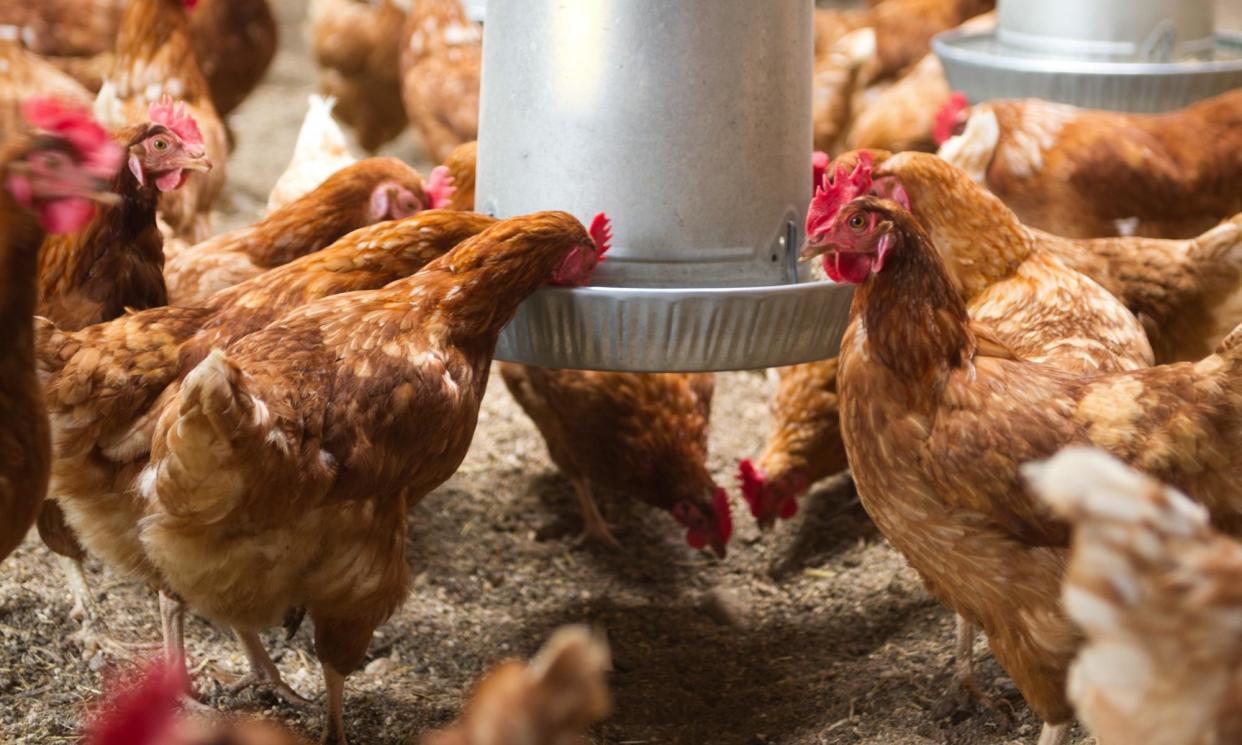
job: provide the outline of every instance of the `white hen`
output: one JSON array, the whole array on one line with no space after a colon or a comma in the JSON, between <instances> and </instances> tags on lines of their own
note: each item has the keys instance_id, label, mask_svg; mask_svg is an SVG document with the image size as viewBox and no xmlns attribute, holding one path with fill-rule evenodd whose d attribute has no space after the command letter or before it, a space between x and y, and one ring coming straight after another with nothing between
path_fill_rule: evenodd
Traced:
<instances>
[{"instance_id":1,"label":"white hen","mask_svg":"<svg viewBox=\"0 0 1242 745\"><path fill-rule=\"evenodd\" d=\"M276 182L269 196L267 209L270 213L310 192L334 173L355 163L358 159L349 152L345 134L332 115L335 99L314 94L309 96L308 109L296 142L294 153L289 165Z\"/></svg>"}]
</instances>

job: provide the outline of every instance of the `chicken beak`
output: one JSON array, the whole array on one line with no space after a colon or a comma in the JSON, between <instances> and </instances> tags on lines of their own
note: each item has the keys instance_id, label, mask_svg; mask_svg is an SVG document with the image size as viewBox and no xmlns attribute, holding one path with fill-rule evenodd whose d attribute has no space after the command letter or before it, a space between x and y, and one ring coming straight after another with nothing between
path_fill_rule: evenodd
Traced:
<instances>
[{"instance_id":1,"label":"chicken beak","mask_svg":"<svg viewBox=\"0 0 1242 745\"><path fill-rule=\"evenodd\" d=\"M804 243L799 255L799 259L804 262L811 260L821 255L827 251L829 247L811 238Z\"/></svg>"},{"instance_id":2,"label":"chicken beak","mask_svg":"<svg viewBox=\"0 0 1242 745\"><path fill-rule=\"evenodd\" d=\"M182 169L188 171L211 172L213 165L209 158L202 156L195 157L191 156L186 158L184 162L177 165Z\"/></svg>"}]
</instances>

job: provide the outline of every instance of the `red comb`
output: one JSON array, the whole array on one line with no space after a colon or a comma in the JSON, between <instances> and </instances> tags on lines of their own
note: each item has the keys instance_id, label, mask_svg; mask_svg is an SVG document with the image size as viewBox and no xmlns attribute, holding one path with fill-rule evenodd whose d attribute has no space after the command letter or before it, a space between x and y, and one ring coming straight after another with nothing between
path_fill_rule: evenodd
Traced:
<instances>
[{"instance_id":1,"label":"red comb","mask_svg":"<svg viewBox=\"0 0 1242 745\"><path fill-rule=\"evenodd\" d=\"M173 132L185 143L189 145L202 146L204 141L195 119L187 112L184 104L173 101L169 96L164 96L157 102L151 104L148 110L148 115L151 121L163 125Z\"/></svg>"},{"instance_id":2,"label":"red comb","mask_svg":"<svg viewBox=\"0 0 1242 745\"><path fill-rule=\"evenodd\" d=\"M180 666L166 663L163 659L158 659L140 670L135 681L116 674L106 687L106 691L97 703L93 714L83 728L82 745L160 745L165 739L170 728L174 724L179 709L181 696L188 691L188 679Z\"/></svg>"},{"instance_id":3,"label":"red comb","mask_svg":"<svg viewBox=\"0 0 1242 745\"><path fill-rule=\"evenodd\" d=\"M738 480L744 498L748 505L753 516L757 518L761 516L762 502L766 481L764 476L749 458L739 462L738 473Z\"/></svg>"},{"instance_id":4,"label":"red comb","mask_svg":"<svg viewBox=\"0 0 1242 745\"><path fill-rule=\"evenodd\" d=\"M188 12L194 10L198 3L198 0L182 0L183 8Z\"/></svg>"},{"instance_id":5,"label":"red comb","mask_svg":"<svg viewBox=\"0 0 1242 745\"><path fill-rule=\"evenodd\" d=\"M604 256L611 246L612 235L610 219L602 212L594 217L589 230L590 235L594 242L597 248L597 255L601 263L604 259Z\"/></svg>"},{"instance_id":6,"label":"red comb","mask_svg":"<svg viewBox=\"0 0 1242 745\"><path fill-rule=\"evenodd\" d=\"M716 487L713 497L713 506L717 523L717 530L722 543L727 544L731 539L733 528L731 506L724 488Z\"/></svg>"},{"instance_id":7,"label":"red comb","mask_svg":"<svg viewBox=\"0 0 1242 745\"><path fill-rule=\"evenodd\" d=\"M24 117L31 126L63 138L77 150L85 164L107 175L114 173L119 168L122 155L120 148L112 141L105 130L95 120L86 108L60 100L51 96L29 98L21 104Z\"/></svg>"},{"instance_id":8,"label":"red comb","mask_svg":"<svg viewBox=\"0 0 1242 745\"><path fill-rule=\"evenodd\" d=\"M829 225L841 207L853 199L867 193L872 184L872 166L874 158L870 151L858 151L856 164L853 170L847 173L844 165L839 163L833 172L831 181L826 173L823 184L817 189L809 207L806 222L806 232L808 236L815 235Z\"/></svg>"},{"instance_id":9,"label":"red comb","mask_svg":"<svg viewBox=\"0 0 1242 745\"><path fill-rule=\"evenodd\" d=\"M424 191L431 200L430 209L436 209L447 207L452 196L456 191L453 178L446 166L441 165L433 168L428 179L424 183Z\"/></svg>"},{"instance_id":10,"label":"red comb","mask_svg":"<svg viewBox=\"0 0 1242 745\"><path fill-rule=\"evenodd\" d=\"M961 114L969 105L966 97L961 91L955 91L937 112L933 130L933 138L938 146L954 136Z\"/></svg>"},{"instance_id":11,"label":"red comb","mask_svg":"<svg viewBox=\"0 0 1242 745\"><path fill-rule=\"evenodd\" d=\"M821 151L814 151L812 159L813 173L812 187L813 191L823 185L830 159L829 155L825 152Z\"/></svg>"}]
</instances>

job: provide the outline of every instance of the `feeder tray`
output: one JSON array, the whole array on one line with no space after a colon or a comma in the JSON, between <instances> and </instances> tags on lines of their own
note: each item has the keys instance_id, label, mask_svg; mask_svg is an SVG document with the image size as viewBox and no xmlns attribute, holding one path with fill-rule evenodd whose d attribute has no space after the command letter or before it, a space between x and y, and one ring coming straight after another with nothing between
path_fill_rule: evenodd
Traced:
<instances>
[{"instance_id":1,"label":"feeder tray","mask_svg":"<svg viewBox=\"0 0 1242 745\"><path fill-rule=\"evenodd\" d=\"M641 371L725 370L777 366L833 356L846 325L851 287L800 277L797 259L811 187L812 4L807 0L629 0L620 3L553 0L489 0L485 24L476 200L478 210L504 218L550 208L570 211L587 225L594 214L605 211L612 220L614 244L588 289L543 288L526 301L499 340L497 358L548 367Z\"/></svg>"},{"instance_id":2,"label":"feeder tray","mask_svg":"<svg viewBox=\"0 0 1242 745\"><path fill-rule=\"evenodd\" d=\"M1000 0L998 28L984 32L953 30L934 38L933 47L943 65L950 85L973 102L995 99L1032 97L1090 108L1137 112L1169 111L1242 86L1242 35L1213 31L1211 0Z\"/></svg>"}]
</instances>

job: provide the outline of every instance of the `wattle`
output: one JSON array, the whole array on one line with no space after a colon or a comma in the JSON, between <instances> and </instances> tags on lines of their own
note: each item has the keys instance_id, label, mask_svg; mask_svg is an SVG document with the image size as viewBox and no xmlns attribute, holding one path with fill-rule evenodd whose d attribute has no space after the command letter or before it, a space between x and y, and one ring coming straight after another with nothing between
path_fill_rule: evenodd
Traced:
<instances>
[{"instance_id":1,"label":"wattle","mask_svg":"<svg viewBox=\"0 0 1242 745\"><path fill-rule=\"evenodd\" d=\"M180 169L177 169L167 172L156 177L155 182L158 189L162 192L166 192L174 190L178 188L184 183L184 179L189 176Z\"/></svg>"},{"instance_id":2,"label":"wattle","mask_svg":"<svg viewBox=\"0 0 1242 745\"><path fill-rule=\"evenodd\" d=\"M834 252L824 256L825 272L835 281L856 284L862 283L872 273L875 257L868 254L840 252Z\"/></svg>"}]
</instances>

